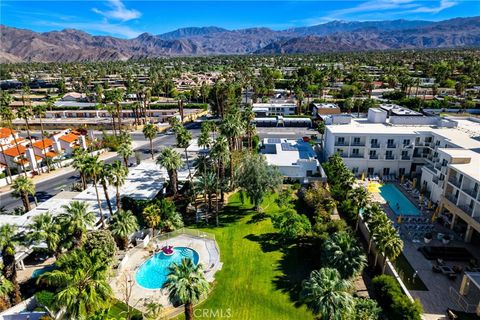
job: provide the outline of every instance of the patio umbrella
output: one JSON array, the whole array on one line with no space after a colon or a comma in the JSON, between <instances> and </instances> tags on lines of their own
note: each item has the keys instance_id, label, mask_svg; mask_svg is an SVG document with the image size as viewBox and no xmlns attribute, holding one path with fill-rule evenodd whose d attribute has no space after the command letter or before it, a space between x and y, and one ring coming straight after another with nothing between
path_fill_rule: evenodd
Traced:
<instances>
[{"instance_id":1,"label":"patio umbrella","mask_svg":"<svg viewBox=\"0 0 480 320\"><path fill-rule=\"evenodd\" d=\"M428 209L431 209L433 204L431 200L429 200L428 203Z\"/></svg>"},{"instance_id":2,"label":"patio umbrella","mask_svg":"<svg viewBox=\"0 0 480 320\"><path fill-rule=\"evenodd\" d=\"M403 184L404 180L404 175L402 175L401 178L400 183Z\"/></svg>"},{"instance_id":3,"label":"patio umbrella","mask_svg":"<svg viewBox=\"0 0 480 320\"><path fill-rule=\"evenodd\" d=\"M414 178L412 182L412 188L415 188L416 187L417 179L418 178Z\"/></svg>"},{"instance_id":4,"label":"patio umbrella","mask_svg":"<svg viewBox=\"0 0 480 320\"><path fill-rule=\"evenodd\" d=\"M362 172L361 179L363 182L365 179L365 174L366 173Z\"/></svg>"}]
</instances>

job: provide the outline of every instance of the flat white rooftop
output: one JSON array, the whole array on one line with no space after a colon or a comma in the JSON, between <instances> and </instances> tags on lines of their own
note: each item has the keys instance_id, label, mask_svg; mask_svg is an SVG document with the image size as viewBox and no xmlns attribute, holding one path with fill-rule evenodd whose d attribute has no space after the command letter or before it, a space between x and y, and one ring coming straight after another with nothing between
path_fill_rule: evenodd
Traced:
<instances>
[{"instance_id":1,"label":"flat white rooftop","mask_svg":"<svg viewBox=\"0 0 480 320\"><path fill-rule=\"evenodd\" d=\"M304 160L309 160L316 161L315 153L309 144L301 140L292 140L276 138L263 138L263 145L267 147L260 152L266 157L268 163L277 166L292 166L297 165L298 162Z\"/></svg>"}]
</instances>

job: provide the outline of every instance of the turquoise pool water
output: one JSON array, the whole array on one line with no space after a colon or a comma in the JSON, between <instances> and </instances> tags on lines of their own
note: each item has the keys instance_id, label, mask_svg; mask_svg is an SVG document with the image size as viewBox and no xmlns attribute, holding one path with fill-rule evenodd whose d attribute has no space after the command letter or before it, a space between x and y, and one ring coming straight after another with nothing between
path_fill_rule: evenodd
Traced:
<instances>
[{"instance_id":1,"label":"turquoise pool water","mask_svg":"<svg viewBox=\"0 0 480 320\"><path fill-rule=\"evenodd\" d=\"M47 272L52 271L55 269L55 266L45 266L47 267L42 267L44 268L34 270L31 277L34 278L36 278L43 274Z\"/></svg>"},{"instance_id":2,"label":"turquoise pool water","mask_svg":"<svg viewBox=\"0 0 480 320\"><path fill-rule=\"evenodd\" d=\"M199 256L195 250L187 247L174 247L174 252L172 255L168 256L161 252L148 259L138 270L135 276L137 283L141 286L148 289L157 289L161 288L165 282L169 272L168 268L172 262L179 263L184 258L189 258L193 260L194 264L198 264Z\"/></svg>"},{"instance_id":3,"label":"turquoise pool water","mask_svg":"<svg viewBox=\"0 0 480 320\"><path fill-rule=\"evenodd\" d=\"M416 208L408 198L393 184L385 184L380 187L380 194L388 203L390 207L394 212L397 215L420 216L421 214L420 210Z\"/></svg>"}]
</instances>

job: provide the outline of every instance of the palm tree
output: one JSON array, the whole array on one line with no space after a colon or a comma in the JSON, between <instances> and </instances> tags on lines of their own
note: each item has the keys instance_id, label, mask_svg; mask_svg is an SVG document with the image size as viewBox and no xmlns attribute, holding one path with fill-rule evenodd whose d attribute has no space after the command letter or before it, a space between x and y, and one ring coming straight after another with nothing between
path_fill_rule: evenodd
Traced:
<instances>
[{"instance_id":1,"label":"palm tree","mask_svg":"<svg viewBox=\"0 0 480 320\"><path fill-rule=\"evenodd\" d=\"M125 211L121 210L112 218L110 225L111 234L121 241L122 249L127 249L129 241L129 235L138 230L139 228L137 219L130 210Z\"/></svg>"},{"instance_id":2,"label":"palm tree","mask_svg":"<svg viewBox=\"0 0 480 320\"><path fill-rule=\"evenodd\" d=\"M110 114L112 122L112 130L115 138L117 135L116 131L115 118L116 114L116 110L115 106L108 104L106 105L104 105L107 112Z\"/></svg>"},{"instance_id":3,"label":"palm tree","mask_svg":"<svg viewBox=\"0 0 480 320\"><path fill-rule=\"evenodd\" d=\"M33 113L30 107L31 106L24 106L26 105L19 107L17 110L17 116L20 118L24 119L25 122L28 139L31 143L31 138L29 121L28 121L33 115Z\"/></svg>"},{"instance_id":4,"label":"palm tree","mask_svg":"<svg viewBox=\"0 0 480 320\"><path fill-rule=\"evenodd\" d=\"M212 206L212 194L217 192L216 188L217 184L216 175L214 172L206 172L198 177L197 184L198 189L203 192L205 200L206 199L208 198L208 212L211 212Z\"/></svg>"},{"instance_id":5,"label":"palm tree","mask_svg":"<svg viewBox=\"0 0 480 320\"><path fill-rule=\"evenodd\" d=\"M128 171L128 161L130 157L134 154L134 152L132 148L130 143L124 142L120 144L117 151L118 155L123 158L125 167Z\"/></svg>"},{"instance_id":6,"label":"palm tree","mask_svg":"<svg viewBox=\"0 0 480 320\"><path fill-rule=\"evenodd\" d=\"M41 129L42 145L44 151L46 148L45 144L45 140L44 129L42 119L45 115L47 110L47 105L38 105L33 108L33 113L39 120ZM51 166L47 165L47 171L50 172L50 167ZM41 171L40 169L39 172Z\"/></svg>"},{"instance_id":7,"label":"palm tree","mask_svg":"<svg viewBox=\"0 0 480 320\"><path fill-rule=\"evenodd\" d=\"M103 189L106 202L109 210L110 216L111 217L113 216L113 212L112 205L110 201L110 196L109 196L107 184L112 180L112 173L111 166L107 164L100 162L101 170L98 179Z\"/></svg>"},{"instance_id":8,"label":"palm tree","mask_svg":"<svg viewBox=\"0 0 480 320\"><path fill-rule=\"evenodd\" d=\"M61 249L60 242L61 238L60 233L61 226L48 211L32 218L32 223L27 226L29 230L26 236L26 239L31 242L37 243L43 241L45 241L47 245L48 251L58 257Z\"/></svg>"},{"instance_id":9,"label":"palm tree","mask_svg":"<svg viewBox=\"0 0 480 320\"><path fill-rule=\"evenodd\" d=\"M150 144L150 148L151 154L152 159L154 159L153 143L153 139L157 134L158 131L156 126L155 125L151 123L144 124L143 133L145 137L145 138L149 139Z\"/></svg>"},{"instance_id":10,"label":"palm tree","mask_svg":"<svg viewBox=\"0 0 480 320\"><path fill-rule=\"evenodd\" d=\"M105 223L100 200L97 183L99 180L102 173L102 164L98 159L98 155L96 156L90 156L87 158L85 171L87 176L92 179L96 194L97 202L100 215L101 222L102 224L102 228L105 228Z\"/></svg>"},{"instance_id":11,"label":"palm tree","mask_svg":"<svg viewBox=\"0 0 480 320\"><path fill-rule=\"evenodd\" d=\"M26 177L22 176L14 180L12 187L14 196L17 197L21 198L22 201L26 212L30 211L31 209L29 198L30 195L34 195L35 193L35 186L32 181L32 180Z\"/></svg>"},{"instance_id":12,"label":"palm tree","mask_svg":"<svg viewBox=\"0 0 480 320\"><path fill-rule=\"evenodd\" d=\"M369 254L371 249L372 244L378 237L382 228L387 225L391 224L391 222L384 212L381 209L378 205L371 205L366 212L366 221L369 229L370 235L368 250Z\"/></svg>"},{"instance_id":13,"label":"palm tree","mask_svg":"<svg viewBox=\"0 0 480 320\"><path fill-rule=\"evenodd\" d=\"M163 288L167 289L169 296L169 301L173 304L183 304L184 306L186 320L193 320L193 305L209 292L209 284L206 279L202 270L203 269L201 264L195 265L191 259L184 258L180 263L172 263L169 268L169 274Z\"/></svg>"},{"instance_id":14,"label":"palm tree","mask_svg":"<svg viewBox=\"0 0 480 320\"><path fill-rule=\"evenodd\" d=\"M79 173L83 191L84 190L86 189L87 181L86 173L85 171L86 167L87 159L89 155L86 150L81 149L78 149L74 150L73 155L72 167L79 172Z\"/></svg>"},{"instance_id":15,"label":"palm tree","mask_svg":"<svg viewBox=\"0 0 480 320\"><path fill-rule=\"evenodd\" d=\"M84 236L88 229L94 226L95 222L95 214L89 210L87 202L73 201L68 205L63 205L62 208L65 212L58 215L58 219L63 230L66 233L73 236L73 242L66 238L65 240L73 243L76 247L80 247L83 241Z\"/></svg>"},{"instance_id":16,"label":"palm tree","mask_svg":"<svg viewBox=\"0 0 480 320\"><path fill-rule=\"evenodd\" d=\"M224 195L223 188L220 188L219 187L220 181L224 179L224 172L225 164L229 159L230 153L228 147L228 143L227 139L223 136L219 136L215 141L210 151L210 155L216 163L215 167L216 171L217 184L216 188L217 192L216 197L216 210L217 222L218 220L218 193L219 189L221 193L221 200L223 203Z\"/></svg>"},{"instance_id":17,"label":"palm tree","mask_svg":"<svg viewBox=\"0 0 480 320\"><path fill-rule=\"evenodd\" d=\"M155 204L151 204L144 209L142 214L147 226L152 229L152 233L153 237L155 235L155 231L159 226L161 222L161 211L159 207Z\"/></svg>"},{"instance_id":18,"label":"palm tree","mask_svg":"<svg viewBox=\"0 0 480 320\"><path fill-rule=\"evenodd\" d=\"M230 160L230 174L231 184L233 181L234 166L233 159L233 151L239 149L238 138L242 136L243 132L243 123L239 112L229 112L223 121L220 130L223 135L227 138L229 142Z\"/></svg>"},{"instance_id":19,"label":"palm tree","mask_svg":"<svg viewBox=\"0 0 480 320\"><path fill-rule=\"evenodd\" d=\"M183 127L181 126L176 130L177 147L182 148L184 149L187 167L189 172L189 176L192 177L192 174L191 174L189 162L187 149L190 144L190 142L192 139L192 133L187 130Z\"/></svg>"},{"instance_id":20,"label":"palm tree","mask_svg":"<svg viewBox=\"0 0 480 320\"><path fill-rule=\"evenodd\" d=\"M371 197L370 194L366 188L362 186L361 186L352 190L349 197L352 201L356 210L357 218L356 222L355 233L358 229L359 223L359 215L360 211L364 211L367 206L370 202Z\"/></svg>"},{"instance_id":21,"label":"palm tree","mask_svg":"<svg viewBox=\"0 0 480 320\"><path fill-rule=\"evenodd\" d=\"M21 154L17 138L13 129L13 121L16 117L9 106L10 103L12 99L10 95L7 94L9 93L4 93L4 91L2 91L2 97L1 101L2 105L0 109L0 115L1 119L5 122L5 124L10 131L15 144L15 146L19 155L21 155ZM20 165L25 176L26 178L27 174L23 160L24 159L20 159Z\"/></svg>"},{"instance_id":22,"label":"palm tree","mask_svg":"<svg viewBox=\"0 0 480 320\"><path fill-rule=\"evenodd\" d=\"M366 264L367 260L362 249L356 243L354 238L349 234L345 232L340 232L332 235L328 238L323 246L322 252L324 259L325 265L338 270L342 278L346 279L350 279L358 275L362 271Z\"/></svg>"},{"instance_id":23,"label":"palm tree","mask_svg":"<svg viewBox=\"0 0 480 320\"><path fill-rule=\"evenodd\" d=\"M204 149L210 147L212 140L211 139L208 131L203 130L203 126L202 129L202 130L198 138L198 146L204 148Z\"/></svg>"},{"instance_id":24,"label":"palm tree","mask_svg":"<svg viewBox=\"0 0 480 320\"><path fill-rule=\"evenodd\" d=\"M302 285L302 296L309 309L322 320L337 320L350 319L354 312L354 300L349 291L351 287L351 283L347 280L342 279L338 271L332 268L323 268L321 269L312 271L309 279L304 281Z\"/></svg>"},{"instance_id":25,"label":"palm tree","mask_svg":"<svg viewBox=\"0 0 480 320\"><path fill-rule=\"evenodd\" d=\"M55 305L58 307L65 307L69 319L77 319L81 320L88 319L97 311L107 308L110 302L110 298L112 294L112 290L108 282L109 263L106 263L104 256L95 252L89 253L81 249L75 249L69 253L60 256L56 263L57 269L45 273L39 277L38 282L43 282L57 289L55 293Z\"/></svg>"},{"instance_id":26,"label":"palm tree","mask_svg":"<svg viewBox=\"0 0 480 320\"><path fill-rule=\"evenodd\" d=\"M13 287L13 291L11 291L9 296L10 304L13 305L20 303L20 290L17 281L17 276L15 252L16 238L15 239L16 227L8 224L3 224L5 225L0 226L0 246L3 263L3 268L2 272L6 279L12 283Z\"/></svg>"},{"instance_id":27,"label":"palm tree","mask_svg":"<svg viewBox=\"0 0 480 320\"><path fill-rule=\"evenodd\" d=\"M11 304L10 303L9 295L14 291L14 287L13 284L2 275L0 275L0 311L3 311L9 308Z\"/></svg>"},{"instance_id":28,"label":"palm tree","mask_svg":"<svg viewBox=\"0 0 480 320\"><path fill-rule=\"evenodd\" d=\"M395 260L399 256L403 249L403 242L400 237L396 229L391 225L387 226L389 227L382 228L379 233L377 242L378 250L386 257L390 260ZM382 273L386 272L385 271L386 265L386 260L383 266ZM375 259L375 266L377 261L377 256Z\"/></svg>"},{"instance_id":29,"label":"palm tree","mask_svg":"<svg viewBox=\"0 0 480 320\"><path fill-rule=\"evenodd\" d=\"M120 187L124 185L126 178L128 174L128 170L124 167L122 166L121 161L118 160L113 162L110 166L110 171L111 173L109 177L109 183L114 186L115 186L116 190L116 202L117 210L121 210L121 206Z\"/></svg>"},{"instance_id":30,"label":"palm tree","mask_svg":"<svg viewBox=\"0 0 480 320\"><path fill-rule=\"evenodd\" d=\"M171 200L167 199L160 199L156 204L160 210L161 218L160 226L161 230L166 230L164 231L170 232L182 227L183 227L183 223L182 216L177 212L175 203Z\"/></svg>"},{"instance_id":31,"label":"palm tree","mask_svg":"<svg viewBox=\"0 0 480 320\"><path fill-rule=\"evenodd\" d=\"M167 170L169 176L170 186L171 191L175 196L178 190L178 183L177 170L182 167L183 163L180 154L171 148L168 147L163 149L157 159L156 163Z\"/></svg>"}]
</instances>

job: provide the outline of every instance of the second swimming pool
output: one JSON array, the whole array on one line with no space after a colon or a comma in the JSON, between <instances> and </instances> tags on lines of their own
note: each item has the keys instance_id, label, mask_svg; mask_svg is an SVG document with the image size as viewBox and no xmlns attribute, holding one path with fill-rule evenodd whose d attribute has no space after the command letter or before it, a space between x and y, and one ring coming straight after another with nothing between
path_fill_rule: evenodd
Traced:
<instances>
[{"instance_id":1,"label":"second swimming pool","mask_svg":"<svg viewBox=\"0 0 480 320\"><path fill-rule=\"evenodd\" d=\"M420 216L421 214L420 210L416 208L414 204L393 184L389 183L383 185L379 188L380 194L387 202L396 215Z\"/></svg>"}]
</instances>

